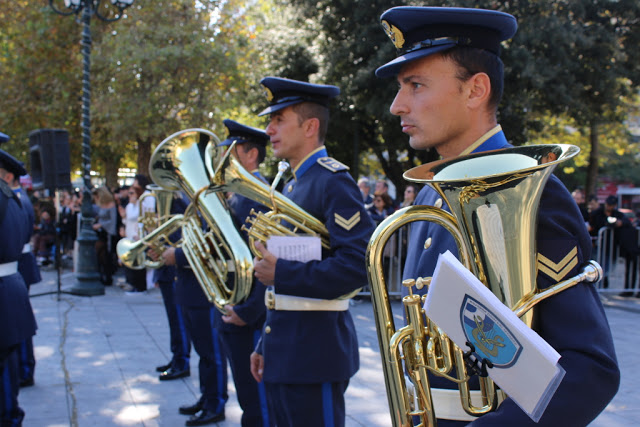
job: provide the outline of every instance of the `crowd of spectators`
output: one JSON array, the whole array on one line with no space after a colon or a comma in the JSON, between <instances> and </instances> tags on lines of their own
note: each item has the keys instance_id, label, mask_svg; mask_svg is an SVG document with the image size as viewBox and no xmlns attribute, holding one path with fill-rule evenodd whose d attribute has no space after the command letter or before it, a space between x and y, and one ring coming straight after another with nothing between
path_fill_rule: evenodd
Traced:
<instances>
[{"instance_id":1,"label":"crowd of spectators","mask_svg":"<svg viewBox=\"0 0 640 427\"><path fill-rule=\"evenodd\" d=\"M92 229L98 234L95 246L96 258L100 280L105 286L113 285L113 276L121 267L124 271L126 279L125 290L129 292L144 292L148 287L147 269L133 270L125 267L119 262L116 251L116 245L121 238L138 240L138 216L140 211L139 200L149 180L145 175L137 175L133 185L124 185L111 189L105 185L93 188L91 192L92 200ZM36 218L32 243L32 249L40 267L55 267L57 254L61 264L71 266L78 235L83 195L82 191L65 190L59 190L57 202L55 196L45 191L28 191L33 204Z\"/></svg>"}]
</instances>

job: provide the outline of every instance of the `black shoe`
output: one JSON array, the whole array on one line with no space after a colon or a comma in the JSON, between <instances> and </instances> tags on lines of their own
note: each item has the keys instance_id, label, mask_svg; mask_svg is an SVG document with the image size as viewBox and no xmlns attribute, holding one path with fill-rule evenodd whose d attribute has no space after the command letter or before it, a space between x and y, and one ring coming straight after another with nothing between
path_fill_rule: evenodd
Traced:
<instances>
[{"instance_id":1,"label":"black shoe","mask_svg":"<svg viewBox=\"0 0 640 427\"><path fill-rule=\"evenodd\" d=\"M190 376L190 371L189 369L179 370L175 369L171 366L169 369L163 372L159 375L159 380L163 381L176 379Z\"/></svg>"},{"instance_id":2,"label":"black shoe","mask_svg":"<svg viewBox=\"0 0 640 427\"><path fill-rule=\"evenodd\" d=\"M206 425L211 423L223 421L225 420L225 416L224 412L216 413L203 408L199 415L193 415L190 419L186 421L185 426L197 426Z\"/></svg>"},{"instance_id":3,"label":"black shoe","mask_svg":"<svg viewBox=\"0 0 640 427\"><path fill-rule=\"evenodd\" d=\"M23 379L20 380L19 386L20 388L33 386L34 384L34 380L31 376L31 378Z\"/></svg>"},{"instance_id":4,"label":"black shoe","mask_svg":"<svg viewBox=\"0 0 640 427\"><path fill-rule=\"evenodd\" d=\"M193 405L187 406L183 406L179 407L179 413L185 415L194 415L200 411L202 410L202 403L203 402L199 401Z\"/></svg>"},{"instance_id":5,"label":"black shoe","mask_svg":"<svg viewBox=\"0 0 640 427\"><path fill-rule=\"evenodd\" d=\"M171 362L167 363L169 364L158 366L155 368L157 372L164 372L170 369L171 367Z\"/></svg>"}]
</instances>

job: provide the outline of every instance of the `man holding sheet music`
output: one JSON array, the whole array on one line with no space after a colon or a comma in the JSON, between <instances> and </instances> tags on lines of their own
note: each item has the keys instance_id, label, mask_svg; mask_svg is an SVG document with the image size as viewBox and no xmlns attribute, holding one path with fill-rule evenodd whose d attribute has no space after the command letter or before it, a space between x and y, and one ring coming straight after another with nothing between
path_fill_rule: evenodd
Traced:
<instances>
[{"instance_id":1,"label":"man holding sheet music","mask_svg":"<svg viewBox=\"0 0 640 427\"><path fill-rule=\"evenodd\" d=\"M400 117L403 132L409 135L409 143L413 149L435 149L445 159L467 154L510 147L497 121L497 109L502 94L503 66L499 56L500 42L513 37L517 27L515 18L505 13L478 9L423 7L400 7L388 10L381 17L383 27L398 50L400 56L376 70L378 78L396 77L399 87L390 109L391 113ZM587 425L603 410L616 393L619 383L619 371L609 327L604 311L592 284L579 284L536 305L538 320L536 332L561 355L560 364L567 372L537 424L508 397L495 411L478 418L469 417L461 408L457 395L451 405L460 407L445 419L438 419L438 426L467 424L517 426L530 425ZM561 182L553 175L547 183L542 196L537 226L538 286L541 290L575 274L590 260L591 242L577 206ZM432 277L439 254L449 251L457 255L457 248L451 235L435 223L421 221L412 224L404 278ZM415 204L448 208L433 189L426 187L418 194ZM455 384L440 377L431 376L431 387L437 389L454 389Z\"/></svg>"},{"instance_id":2,"label":"man holding sheet music","mask_svg":"<svg viewBox=\"0 0 640 427\"><path fill-rule=\"evenodd\" d=\"M275 256L275 247L268 242L269 249L257 244L263 258L255 260L255 275L267 287L271 303L267 307L267 316L261 340L251 358L251 371L258 381L264 381L270 410L277 426L345 426L344 394L350 379L359 368L358 344L354 324L349 311L349 299L340 298L367 284L364 256L373 225L362 203L361 193L346 166L329 157L323 144L328 125L330 100L340 94L336 86L313 84L269 76L262 80L270 106L259 115L271 115L267 131L276 157L288 160L294 176L284 187L283 194L325 225L330 235L330 249L322 249L321 256L297 257L308 261L293 260ZM300 245L298 240L292 246L313 246L313 242Z\"/></svg>"}]
</instances>

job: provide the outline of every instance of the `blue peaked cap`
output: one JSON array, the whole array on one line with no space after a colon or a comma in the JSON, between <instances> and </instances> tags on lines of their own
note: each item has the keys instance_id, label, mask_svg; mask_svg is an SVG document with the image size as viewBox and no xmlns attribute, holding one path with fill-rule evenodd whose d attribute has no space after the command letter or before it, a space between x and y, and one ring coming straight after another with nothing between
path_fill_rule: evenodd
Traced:
<instances>
[{"instance_id":1,"label":"blue peaked cap","mask_svg":"<svg viewBox=\"0 0 640 427\"><path fill-rule=\"evenodd\" d=\"M234 142L241 144L248 142L253 142L265 146L269 142L270 138L264 130L244 125L230 119L226 119L222 121L228 131L228 137L217 146L229 146Z\"/></svg>"},{"instance_id":2,"label":"blue peaked cap","mask_svg":"<svg viewBox=\"0 0 640 427\"><path fill-rule=\"evenodd\" d=\"M23 163L19 161L11 155L5 151L0 149L0 166L15 175L15 177L19 177L27 174L27 172L23 165Z\"/></svg>"},{"instance_id":3,"label":"blue peaked cap","mask_svg":"<svg viewBox=\"0 0 640 427\"><path fill-rule=\"evenodd\" d=\"M378 78L391 77L398 74L404 64L458 46L467 46L483 49L499 55L501 42L513 37L517 29L517 21L512 15L502 12L491 10L468 8L434 7L395 7L384 12L380 17L383 28L397 49L398 57L377 69L375 73Z\"/></svg>"},{"instance_id":4,"label":"blue peaked cap","mask_svg":"<svg viewBox=\"0 0 640 427\"><path fill-rule=\"evenodd\" d=\"M328 107L330 100L340 94L340 90L337 86L327 85L315 84L289 79L274 77L266 77L261 80L260 84L264 87L267 99L270 105L257 115L261 116L272 113L292 105L304 102L313 102Z\"/></svg>"},{"instance_id":5,"label":"blue peaked cap","mask_svg":"<svg viewBox=\"0 0 640 427\"><path fill-rule=\"evenodd\" d=\"M0 144L8 142L10 139L11 138L7 135L1 132L0 133Z\"/></svg>"}]
</instances>

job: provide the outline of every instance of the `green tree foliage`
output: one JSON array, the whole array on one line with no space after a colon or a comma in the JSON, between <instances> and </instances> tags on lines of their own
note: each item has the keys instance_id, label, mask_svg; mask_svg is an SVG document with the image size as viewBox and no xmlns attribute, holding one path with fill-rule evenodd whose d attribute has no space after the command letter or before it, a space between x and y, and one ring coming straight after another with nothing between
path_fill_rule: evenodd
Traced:
<instances>
[{"instance_id":1,"label":"green tree foliage","mask_svg":"<svg viewBox=\"0 0 640 427\"><path fill-rule=\"evenodd\" d=\"M92 168L107 174L107 182L113 186L118 166L136 167L146 172L152 148L172 133L190 127L208 128L224 137L223 118L251 117L256 113L247 107L246 99L257 84L252 73L259 68L260 56L254 38L261 29L258 17L262 2L195 0L173 0L169 1L137 0L118 22L105 23L94 17L91 22L92 38L91 66ZM80 168L81 134L80 123L82 60L80 49L82 26L71 16L64 17L54 13L45 2L15 1L3 6L0 11L4 23L0 32L0 111L0 123L3 131L13 136L13 145L26 161L28 150L28 131L39 128L66 128L70 133L73 168Z\"/></svg>"},{"instance_id":2,"label":"green tree foliage","mask_svg":"<svg viewBox=\"0 0 640 427\"><path fill-rule=\"evenodd\" d=\"M29 158L28 134L35 129L46 128L65 128L79 136L81 77L81 63L78 55L80 48L78 41L79 27L71 18L59 20L59 16L54 14L44 2L18 1L4 2L0 10L0 19L2 23L0 30L0 129L12 137L8 145L3 148L27 163ZM71 154L75 164L79 164L80 146L71 144Z\"/></svg>"},{"instance_id":3,"label":"green tree foliage","mask_svg":"<svg viewBox=\"0 0 640 427\"><path fill-rule=\"evenodd\" d=\"M338 116L334 117L329 143L339 159L353 165L357 164L357 153L367 148L376 154L386 175L397 185L402 186L401 171L430 157L421 158L408 147L406 136L400 133L397 120L387 112L395 92L395 81L376 79L373 73L376 68L394 57L393 47L379 27L379 16L385 9L402 4L475 7L499 10L514 14L518 18L519 29L513 40L504 43L503 56L505 64L505 94L500 109L500 121L512 142L518 146L545 128L545 119L556 116L574 120L579 128L590 136L591 167L597 169L599 125L621 123L625 116L624 97L638 88L638 30L639 3L633 0L579 0L546 0L522 2L505 2L477 0L402 2L351 0L290 0L301 11L306 19L312 19L320 32L312 41L310 49L319 53L314 56L320 67L318 78L342 87ZM407 156L398 156L405 150Z\"/></svg>"},{"instance_id":4,"label":"green tree foliage","mask_svg":"<svg viewBox=\"0 0 640 427\"><path fill-rule=\"evenodd\" d=\"M138 0L126 19L119 21L111 33L105 33L95 51L95 69L100 81L94 104L96 115L110 141L101 152L101 158L110 159L134 144L139 170L146 170L152 148L171 134L185 128L208 128L224 137L224 128L220 125L227 112L242 105L246 82L239 73L238 58L244 53L238 46L246 45L249 36L241 10L242 1L174 1L164 2Z\"/></svg>"}]
</instances>

